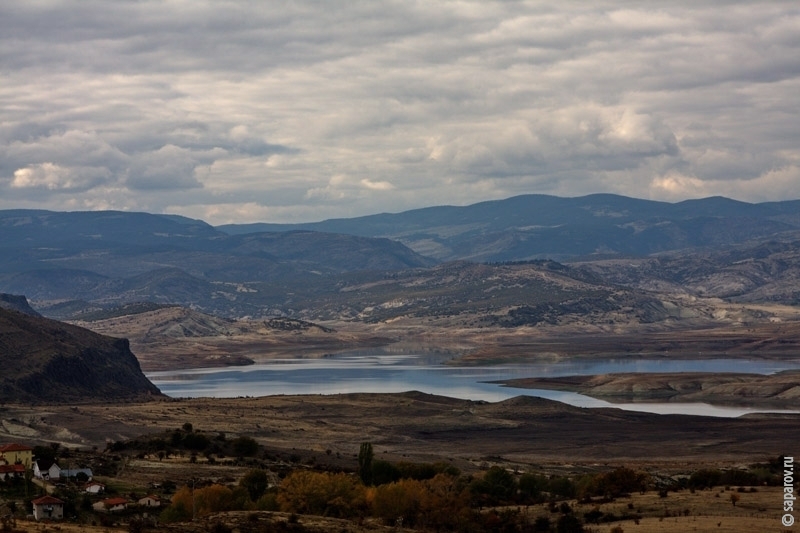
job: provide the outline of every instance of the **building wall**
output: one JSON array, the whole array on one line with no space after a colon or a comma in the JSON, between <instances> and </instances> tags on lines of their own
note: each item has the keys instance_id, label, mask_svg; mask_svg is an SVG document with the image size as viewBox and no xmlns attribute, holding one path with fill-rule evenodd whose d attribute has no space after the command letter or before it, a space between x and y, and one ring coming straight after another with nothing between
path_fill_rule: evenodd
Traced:
<instances>
[{"instance_id":1,"label":"building wall","mask_svg":"<svg viewBox=\"0 0 800 533\"><path fill-rule=\"evenodd\" d=\"M27 467L30 467L32 462L32 450L23 450L19 451L10 451L2 452L3 458L10 464L22 464Z\"/></svg>"},{"instance_id":2,"label":"building wall","mask_svg":"<svg viewBox=\"0 0 800 533\"><path fill-rule=\"evenodd\" d=\"M36 520L49 519L63 519L63 505L57 504L52 505L34 505L34 517Z\"/></svg>"}]
</instances>

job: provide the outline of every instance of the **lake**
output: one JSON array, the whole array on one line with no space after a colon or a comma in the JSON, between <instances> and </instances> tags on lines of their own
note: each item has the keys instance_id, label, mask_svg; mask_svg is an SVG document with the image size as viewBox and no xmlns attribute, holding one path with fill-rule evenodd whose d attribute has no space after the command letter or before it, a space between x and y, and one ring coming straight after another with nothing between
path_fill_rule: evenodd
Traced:
<instances>
[{"instance_id":1,"label":"lake","mask_svg":"<svg viewBox=\"0 0 800 533\"><path fill-rule=\"evenodd\" d=\"M784 370L800 368L800 361L780 361L721 359L699 360L639 359L624 358L472 367L460 367L441 364L452 356L433 354L399 354L374 351L345 353L318 359L287 359L241 367L198 369L149 373L148 378L166 394L172 397L227 397L306 394L375 393L404 392L414 390L432 394L472 400L499 401L521 395L542 397L581 407L612 407L665 414L694 414L710 416L733 417L755 412L778 412L778 410L713 406L701 403L611 403L574 393L536 389L519 389L486 382L518 378L638 372L698 372L770 374Z\"/></svg>"}]
</instances>

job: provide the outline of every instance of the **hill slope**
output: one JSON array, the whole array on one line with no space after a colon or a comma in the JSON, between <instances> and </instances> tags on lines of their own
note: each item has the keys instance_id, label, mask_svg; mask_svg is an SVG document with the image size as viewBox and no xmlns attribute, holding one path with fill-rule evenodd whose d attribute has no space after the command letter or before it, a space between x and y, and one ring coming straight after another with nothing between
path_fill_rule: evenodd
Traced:
<instances>
[{"instance_id":1,"label":"hill slope","mask_svg":"<svg viewBox=\"0 0 800 533\"><path fill-rule=\"evenodd\" d=\"M162 394L143 374L135 357L131 352L127 340L102 336L79 327L0 308L0 401L11 403L72 403L94 401L116 402L158 396Z\"/></svg>"},{"instance_id":2,"label":"hill slope","mask_svg":"<svg viewBox=\"0 0 800 533\"><path fill-rule=\"evenodd\" d=\"M793 305L800 305L800 232L787 233L780 239L763 240L718 250L660 254L652 257L594 261L573 265L613 283L646 290L675 293L687 293L695 296L723 298L732 302L775 302Z\"/></svg>"},{"instance_id":3,"label":"hill slope","mask_svg":"<svg viewBox=\"0 0 800 533\"><path fill-rule=\"evenodd\" d=\"M606 194L597 194L578 198L565 198L543 195L525 195L462 207L444 206L413 210L395 214L382 214L346 219L336 219L313 223L288 225L270 224L226 225L216 228L231 234L241 234L257 231L313 230L374 237L386 237L399 240L418 253L443 261L455 260L500 261L550 258L561 260L572 257L600 253L642 255L690 247L732 244L800 227L800 201L751 204L718 197L687 201L673 204Z\"/></svg>"}]
</instances>

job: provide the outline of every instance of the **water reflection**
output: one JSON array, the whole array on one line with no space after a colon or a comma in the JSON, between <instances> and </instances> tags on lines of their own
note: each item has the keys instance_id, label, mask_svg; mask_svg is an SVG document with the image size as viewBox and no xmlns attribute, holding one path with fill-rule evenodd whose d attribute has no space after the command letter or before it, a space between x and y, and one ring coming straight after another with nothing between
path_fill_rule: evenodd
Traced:
<instances>
[{"instance_id":1,"label":"water reflection","mask_svg":"<svg viewBox=\"0 0 800 533\"><path fill-rule=\"evenodd\" d=\"M665 414L696 414L731 417L754 412L773 412L777 411L734 407L721 407L700 403L643 403L615 404L574 393L533 389L519 389L486 382L518 378L634 372L730 372L768 374L784 370L800 368L800 361L770 361L725 359L709 360L644 360L618 359L586 360L483 367L453 367L440 364L453 356L445 354L422 354L383 353L373 352L353 352L317 359L300 359L280 360L245 367L202 369L149 373L148 377L167 395L175 397L228 397L290 394L390 393L414 390L461 399L499 401L520 395L531 395L555 400L581 407L612 407Z\"/></svg>"}]
</instances>

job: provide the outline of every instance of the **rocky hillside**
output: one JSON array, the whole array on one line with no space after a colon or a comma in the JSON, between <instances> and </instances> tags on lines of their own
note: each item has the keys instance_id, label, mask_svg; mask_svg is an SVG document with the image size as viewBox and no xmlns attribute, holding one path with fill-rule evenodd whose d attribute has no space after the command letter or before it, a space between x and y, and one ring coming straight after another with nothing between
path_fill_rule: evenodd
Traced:
<instances>
[{"instance_id":1,"label":"rocky hillside","mask_svg":"<svg viewBox=\"0 0 800 533\"><path fill-rule=\"evenodd\" d=\"M0 403L76 403L97 401L116 402L157 397L162 394L144 375L134 354L130 351L128 341L100 335L79 327L0 308Z\"/></svg>"},{"instance_id":2,"label":"rocky hillside","mask_svg":"<svg viewBox=\"0 0 800 533\"><path fill-rule=\"evenodd\" d=\"M42 316L32 308L29 304L26 297L23 295L15 295L0 293L0 308L4 309L17 311L32 316Z\"/></svg>"},{"instance_id":3,"label":"rocky hillside","mask_svg":"<svg viewBox=\"0 0 800 533\"><path fill-rule=\"evenodd\" d=\"M672 293L685 293L700 297L713 297L741 303L772 302L793 305L800 305L800 232L790 232L778 238L752 242L717 250L702 250L667 253L645 258L610 259L572 264L573 266L600 277L612 283L653 291Z\"/></svg>"}]
</instances>

